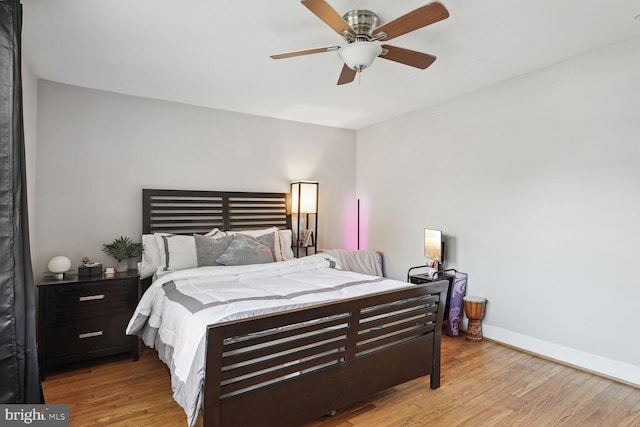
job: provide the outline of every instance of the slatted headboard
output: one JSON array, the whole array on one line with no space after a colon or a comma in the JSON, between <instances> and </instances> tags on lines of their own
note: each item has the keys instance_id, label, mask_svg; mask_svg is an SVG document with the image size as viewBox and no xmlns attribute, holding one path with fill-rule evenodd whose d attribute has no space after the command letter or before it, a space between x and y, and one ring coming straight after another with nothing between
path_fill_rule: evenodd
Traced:
<instances>
[{"instance_id":1,"label":"slatted headboard","mask_svg":"<svg viewBox=\"0 0 640 427\"><path fill-rule=\"evenodd\" d=\"M143 189L143 234L160 232L164 233L181 234L207 233L214 228L225 230L256 229L274 226L281 228L291 228L291 220L287 210L289 193L283 193L209 191Z\"/></svg>"}]
</instances>

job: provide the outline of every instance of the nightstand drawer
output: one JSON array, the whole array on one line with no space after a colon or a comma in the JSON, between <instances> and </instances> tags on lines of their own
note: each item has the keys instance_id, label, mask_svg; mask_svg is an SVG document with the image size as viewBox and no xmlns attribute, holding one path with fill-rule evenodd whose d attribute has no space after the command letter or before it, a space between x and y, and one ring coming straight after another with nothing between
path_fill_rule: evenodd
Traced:
<instances>
[{"instance_id":1,"label":"nightstand drawer","mask_svg":"<svg viewBox=\"0 0 640 427\"><path fill-rule=\"evenodd\" d=\"M109 282L102 282L86 284L76 284L58 287L52 290L50 295L51 301L47 312L49 322L79 319L120 313L130 310L129 306L131 287L123 280L118 281L114 280Z\"/></svg>"},{"instance_id":2,"label":"nightstand drawer","mask_svg":"<svg viewBox=\"0 0 640 427\"><path fill-rule=\"evenodd\" d=\"M121 346L131 345L132 337L126 335L125 332L130 316L128 312L113 316L104 316L91 318L81 321L72 321L55 323L47 326L47 335L46 348L47 356L52 358Z\"/></svg>"}]
</instances>

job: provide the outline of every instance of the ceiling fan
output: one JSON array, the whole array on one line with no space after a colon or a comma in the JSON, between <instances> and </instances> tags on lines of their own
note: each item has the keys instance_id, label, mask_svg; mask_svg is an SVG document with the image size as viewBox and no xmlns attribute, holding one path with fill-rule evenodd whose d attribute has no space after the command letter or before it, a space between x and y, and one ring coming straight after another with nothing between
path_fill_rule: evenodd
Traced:
<instances>
[{"instance_id":1,"label":"ceiling fan","mask_svg":"<svg viewBox=\"0 0 640 427\"><path fill-rule=\"evenodd\" d=\"M435 2L425 5L381 26L379 18L374 12L367 10L351 10L341 17L325 0L301 0L302 4L346 40L347 46L332 46L285 53L270 56L274 59L280 59L332 51L337 51L338 55L345 63L337 83L339 85L352 82L357 74L371 65L375 58L378 57L422 69L426 69L436 60L435 56L415 51L380 43L381 40L387 41L444 19L449 16L447 9L440 2Z\"/></svg>"}]
</instances>

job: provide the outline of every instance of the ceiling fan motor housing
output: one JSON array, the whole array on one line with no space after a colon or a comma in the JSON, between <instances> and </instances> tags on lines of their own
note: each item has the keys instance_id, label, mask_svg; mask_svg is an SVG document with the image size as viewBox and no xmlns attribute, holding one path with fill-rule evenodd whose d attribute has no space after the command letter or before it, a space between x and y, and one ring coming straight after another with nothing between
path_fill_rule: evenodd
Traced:
<instances>
[{"instance_id":1,"label":"ceiling fan motor housing","mask_svg":"<svg viewBox=\"0 0 640 427\"><path fill-rule=\"evenodd\" d=\"M361 39L370 40L372 37L373 30L379 26L380 21L377 15L373 12L369 10L353 10L346 13L343 18L353 29L357 33L357 38Z\"/></svg>"}]
</instances>

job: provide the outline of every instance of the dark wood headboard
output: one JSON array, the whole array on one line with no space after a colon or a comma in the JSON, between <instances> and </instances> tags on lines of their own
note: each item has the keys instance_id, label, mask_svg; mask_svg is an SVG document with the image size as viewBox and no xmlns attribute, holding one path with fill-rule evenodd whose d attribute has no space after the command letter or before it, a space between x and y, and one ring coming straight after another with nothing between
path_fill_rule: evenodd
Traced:
<instances>
[{"instance_id":1,"label":"dark wood headboard","mask_svg":"<svg viewBox=\"0 0 640 427\"><path fill-rule=\"evenodd\" d=\"M290 193L239 192L143 189L143 235L156 232L178 234L204 234L215 228L227 231L232 230L267 228L273 226L281 228L291 228L291 219L287 208Z\"/></svg>"}]
</instances>

